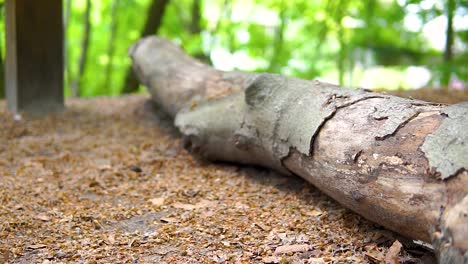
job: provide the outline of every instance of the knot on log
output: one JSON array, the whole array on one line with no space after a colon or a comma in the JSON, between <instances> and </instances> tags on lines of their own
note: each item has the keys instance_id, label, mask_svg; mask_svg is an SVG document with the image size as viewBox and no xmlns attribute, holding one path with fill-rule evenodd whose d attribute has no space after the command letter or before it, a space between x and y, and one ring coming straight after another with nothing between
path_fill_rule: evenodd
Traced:
<instances>
[{"instance_id":1,"label":"knot on log","mask_svg":"<svg viewBox=\"0 0 468 264\"><path fill-rule=\"evenodd\" d=\"M287 80L286 78L279 75L269 74L259 74L255 79L245 90L245 100L247 104L251 107L257 107L261 105L274 95L275 90L281 88L285 89L286 84Z\"/></svg>"}]
</instances>

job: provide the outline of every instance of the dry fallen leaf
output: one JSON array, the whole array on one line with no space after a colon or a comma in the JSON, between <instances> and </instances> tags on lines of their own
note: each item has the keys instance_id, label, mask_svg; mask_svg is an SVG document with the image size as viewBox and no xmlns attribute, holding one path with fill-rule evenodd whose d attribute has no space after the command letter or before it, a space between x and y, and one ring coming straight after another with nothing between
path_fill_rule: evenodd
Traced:
<instances>
[{"instance_id":1,"label":"dry fallen leaf","mask_svg":"<svg viewBox=\"0 0 468 264\"><path fill-rule=\"evenodd\" d=\"M286 245L280 246L276 248L274 254L285 254L299 252L303 252L307 251L311 249L311 246L307 244L297 244L293 245Z\"/></svg>"},{"instance_id":2,"label":"dry fallen leaf","mask_svg":"<svg viewBox=\"0 0 468 264\"><path fill-rule=\"evenodd\" d=\"M397 240L395 240L391 247L389 249L385 257L385 263L388 264L400 264L400 262L398 256L402 248L402 244Z\"/></svg>"},{"instance_id":3,"label":"dry fallen leaf","mask_svg":"<svg viewBox=\"0 0 468 264\"><path fill-rule=\"evenodd\" d=\"M369 252L365 252L364 255L373 263L382 263L384 261L384 257L382 253L376 251L371 253Z\"/></svg>"}]
</instances>

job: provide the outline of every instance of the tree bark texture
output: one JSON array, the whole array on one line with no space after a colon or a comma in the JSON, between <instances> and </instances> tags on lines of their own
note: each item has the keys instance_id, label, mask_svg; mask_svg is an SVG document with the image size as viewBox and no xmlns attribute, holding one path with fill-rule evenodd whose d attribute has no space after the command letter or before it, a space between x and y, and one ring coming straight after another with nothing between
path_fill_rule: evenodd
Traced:
<instances>
[{"instance_id":1,"label":"tree bark texture","mask_svg":"<svg viewBox=\"0 0 468 264\"><path fill-rule=\"evenodd\" d=\"M134 69L141 83L147 86L154 101L161 105L165 111L175 118L175 124L183 135L186 148L207 159L265 166L287 174L297 174L348 208L373 221L410 238L433 243L441 263L466 263L468 256L468 126L468 103L453 105L444 105L374 93L360 89L348 89L321 82L304 80L269 74L218 71L188 56L178 47L166 40L155 37L149 37L141 40L129 49Z\"/></svg>"}]
</instances>

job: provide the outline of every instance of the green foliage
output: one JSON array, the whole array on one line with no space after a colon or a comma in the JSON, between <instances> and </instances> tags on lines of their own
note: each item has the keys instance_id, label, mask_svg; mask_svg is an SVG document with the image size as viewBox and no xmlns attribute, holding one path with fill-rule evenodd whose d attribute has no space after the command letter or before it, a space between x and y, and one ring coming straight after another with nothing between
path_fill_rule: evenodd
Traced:
<instances>
[{"instance_id":1,"label":"green foliage","mask_svg":"<svg viewBox=\"0 0 468 264\"><path fill-rule=\"evenodd\" d=\"M331 0L321 1L299 0L197 0L201 9L197 11L194 0L171 0L167 6L158 34L170 39L183 47L189 54L223 69L262 71L267 71L310 79L329 76L345 85L357 86L363 71L374 66L388 66L401 72L411 65L424 66L431 70L435 86L442 73L448 70L467 82L467 54L468 28L456 28L454 57L449 63L443 61L443 50L434 48L423 33L423 26L446 14L446 7L443 1L411 0ZM82 96L119 95L123 87L125 76L131 63L127 55L128 48L139 39L152 0L102 0L92 2L90 43L81 91ZM66 94L70 96L70 86L73 80L77 80L84 28L85 0L64 0L64 10L70 9L66 31ZM455 14L466 15L468 7L465 0L457 0ZM418 30L408 28L405 23L410 15L422 24ZM0 35L0 54L4 54L4 34ZM4 16L0 20L0 27L4 33Z\"/></svg>"},{"instance_id":2,"label":"green foliage","mask_svg":"<svg viewBox=\"0 0 468 264\"><path fill-rule=\"evenodd\" d=\"M116 12L116 17L111 17L112 1L108 0L106 1L93 1L91 38L88 56L88 61L83 78L84 85L81 88L81 95L86 96L109 95L119 95L123 85L125 73L131 62L127 55L127 51L130 45L134 43L138 38L144 23L144 16L141 14L146 14L146 10L149 5L149 0L120 0ZM76 0L72 0L70 20L67 30L67 64L70 74L67 79L70 80L77 77L79 57L82 51L81 44L83 29L84 1ZM106 76L103 74L108 64L111 60L108 56L108 49L110 38L110 30L112 19L117 19L118 26L117 27L116 38L113 43L115 51L112 59L113 67L112 77L110 82L113 86L107 87L104 86ZM69 86L71 81L66 82L66 94L70 94Z\"/></svg>"}]
</instances>

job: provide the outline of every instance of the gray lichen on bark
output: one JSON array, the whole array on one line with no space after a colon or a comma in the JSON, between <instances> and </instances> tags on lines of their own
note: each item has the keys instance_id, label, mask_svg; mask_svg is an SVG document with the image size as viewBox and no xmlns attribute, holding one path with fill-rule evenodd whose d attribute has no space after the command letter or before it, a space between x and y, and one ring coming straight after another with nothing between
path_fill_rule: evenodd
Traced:
<instances>
[{"instance_id":1,"label":"gray lichen on bark","mask_svg":"<svg viewBox=\"0 0 468 264\"><path fill-rule=\"evenodd\" d=\"M442 111L442 114L447 116L436 131L434 133L427 136L425 141L421 147L427 158L430 166L440 173L442 179L446 179L464 170L468 170L468 122L466 122L466 118L468 115L468 102L449 106Z\"/></svg>"},{"instance_id":2,"label":"gray lichen on bark","mask_svg":"<svg viewBox=\"0 0 468 264\"><path fill-rule=\"evenodd\" d=\"M361 90L336 89L334 86L318 82L309 81L269 74L261 74L245 91L249 114L249 122L254 127L261 127L260 134L262 138L267 138L269 142L265 142L278 163L287 155L292 147L304 155L310 155L313 138L317 133L322 124L339 108L368 97L372 94Z\"/></svg>"}]
</instances>

